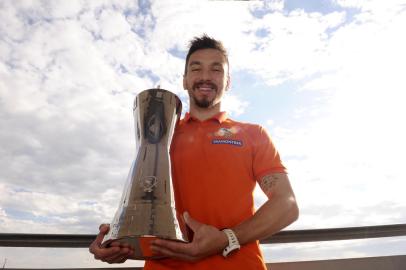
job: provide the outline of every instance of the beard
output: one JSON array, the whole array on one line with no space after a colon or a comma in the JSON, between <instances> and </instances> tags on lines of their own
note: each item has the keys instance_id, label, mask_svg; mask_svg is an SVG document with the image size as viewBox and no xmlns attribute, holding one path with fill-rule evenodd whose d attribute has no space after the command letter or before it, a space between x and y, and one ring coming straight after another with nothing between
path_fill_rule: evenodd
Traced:
<instances>
[{"instance_id":1,"label":"beard","mask_svg":"<svg viewBox=\"0 0 406 270\"><path fill-rule=\"evenodd\" d=\"M200 100L195 97L193 97L194 102L197 107L202 108L208 108L212 106L214 102L214 99L210 101L210 100L207 99L209 98L205 98L201 100Z\"/></svg>"},{"instance_id":2,"label":"beard","mask_svg":"<svg viewBox=\"0 0 406 270\"><path fill-rule=\"evenodd\" d=\"M214 105L215 97L210 100L208 97L203 97L200 99L193 95L192 97L194 102L197 107L204 108L208 108ZM217 86L214 84L210 82L205 82L199 81L201 82L194 83L193 86L193 92L198 91L198 89L202 84L209 85L213 88L213 89L217 94Z\"/></svg>"}]
</instances>

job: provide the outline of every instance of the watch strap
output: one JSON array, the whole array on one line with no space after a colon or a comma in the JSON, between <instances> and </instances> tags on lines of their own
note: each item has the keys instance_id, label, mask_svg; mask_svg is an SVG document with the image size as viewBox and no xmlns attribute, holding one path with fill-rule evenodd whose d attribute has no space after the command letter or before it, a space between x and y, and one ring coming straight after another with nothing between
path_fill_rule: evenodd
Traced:
<instances>
[{"instance_id":1,"label":"watch strap","mask_svg":"<svg viewBox=\"0 0 406 270\"><path fill-rule=\"evenodd\" d=\"M240 249L240 245L238 240L234 232L230 229L223 229L222 231L225 233L228 239L228 245L223 251L222 255L225 257L226 257L232 252Z\"/></svg>"}]
</instances>

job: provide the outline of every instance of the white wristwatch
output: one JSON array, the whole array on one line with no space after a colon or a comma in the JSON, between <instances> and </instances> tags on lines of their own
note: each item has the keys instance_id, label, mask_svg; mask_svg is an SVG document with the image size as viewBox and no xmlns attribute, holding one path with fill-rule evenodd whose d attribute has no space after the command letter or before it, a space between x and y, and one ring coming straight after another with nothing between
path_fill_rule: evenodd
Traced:
<instances>
[{"instance_id":1,"label":"white wristwatch","mask_svg":"<svg viewBox=\"0 0 406 270\"><path fill-rule=\"evenodd\" d=\"M226 257L232 252L240 249L240 245L238 240L234 232L230 229L224 229L222 230L226 235L227 237L229 242L228 245L223 251L222 255L225 257Z\"/></svg>"}]
</instances>

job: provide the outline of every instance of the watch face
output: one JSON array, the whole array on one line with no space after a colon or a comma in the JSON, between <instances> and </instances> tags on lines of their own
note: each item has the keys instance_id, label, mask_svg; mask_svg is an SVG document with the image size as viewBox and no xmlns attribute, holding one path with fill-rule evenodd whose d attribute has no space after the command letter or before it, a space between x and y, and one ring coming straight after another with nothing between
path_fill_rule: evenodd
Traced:
<instances>
[{"instance_id":1,"label":"watch face","mask_svg":"<svg viewBox=\"0 0 406 270\"><path fill-rule=\"evenodd\" d=\"M229 246L228 246L224 249L223 254L224 257L227 257L234 253L240 249L240 245L234 245L236 244Z\"/></svg>"}]
</instances>

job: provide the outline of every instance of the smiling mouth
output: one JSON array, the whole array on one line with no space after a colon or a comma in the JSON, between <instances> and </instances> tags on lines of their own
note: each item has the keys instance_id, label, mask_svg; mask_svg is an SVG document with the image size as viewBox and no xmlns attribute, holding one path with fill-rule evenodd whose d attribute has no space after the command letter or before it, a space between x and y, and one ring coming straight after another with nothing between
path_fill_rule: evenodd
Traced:
<instances>
[{"instance_id":1,"label":"smiling mouth","mask_svg":"<svg viewBox=\"0 0 406 270\"><path fill-rule=\"evenodd\" d=\"M203 92L207 92L216 91L217 87L214 84L210 83L198 83L192 88L195 90L197 90Z\"/></svg>"}]
</instances>

